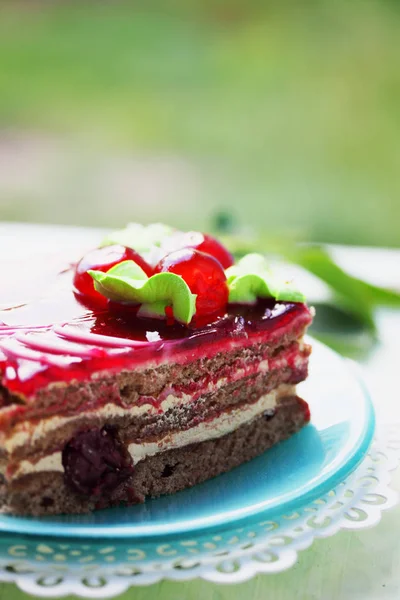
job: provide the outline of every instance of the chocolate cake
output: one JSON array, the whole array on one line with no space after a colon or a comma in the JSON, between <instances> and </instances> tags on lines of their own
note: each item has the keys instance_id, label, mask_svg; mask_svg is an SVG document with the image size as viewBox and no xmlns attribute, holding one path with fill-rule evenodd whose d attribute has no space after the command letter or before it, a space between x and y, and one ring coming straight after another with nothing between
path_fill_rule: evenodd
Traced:
<instances>
[{"instance_id":1,"label":"chocolate cake","mask_svg":"<svg viewBox=\"0 0 400 600\"><path fill-rule=\"evenodd\" d=\"M147 226L132 225L107 237L99 248L86 254L76 265L66 265L43 294L28 304L0 307L0 458L5 502L3 509L16 514L38 515L86 512L123 503L132 504L189 487L227 471L256 456L300 430L311 419L307 403L296 395L296 384L306 379L310 347L302 339L313 317L301 294L291 282L280 281L261 255L248 255L235 264L229 252L213 237L195 232L182 233L160 225Z\"/></svg>"}]
</instances>

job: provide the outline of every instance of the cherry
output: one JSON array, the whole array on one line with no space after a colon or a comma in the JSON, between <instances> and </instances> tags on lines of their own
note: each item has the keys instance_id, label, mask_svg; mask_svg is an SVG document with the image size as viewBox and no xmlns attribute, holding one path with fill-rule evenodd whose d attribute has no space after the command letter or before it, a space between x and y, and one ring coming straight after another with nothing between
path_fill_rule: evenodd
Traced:
<instances>
[{"instance_id":1,"label":"cherry","mask_svg":"<svg viewBox=\"0 0 400 600\"><path fill-rule=\"evenodd\" d=\"M210 255L191 248L186 248L171 253L164 257L158 264L155 269L156 273L165 272L174 273L181 276L188 285L192 293L197 295L196 304L196 317L202 317L220 312L225 309L228 301L228 288L224 271L220 262L215 258Z\"/></svg>"},{"instance_id":2,"label":"cherry","mask_svg":"<svg viewBox=\"0 0 400 600\"><path fill-rule=\"evenodd\" d=\"M88 299L94 300L97 302L105 303L106 299L95 290L93 280L87 271L91 269L106 272L115 265L126 260L132 260L142 268L149 277L153 274L152 267L134 250L121 245L111 245L89 251L77 264L73 281L74 286L77 293Z\"/></svg>"},{"instance_id":3,"label":"cherry","mask_svg":"<svg viewBox=\"0 0 400 600\"><path fill-rule=\"evenodd\" d=\"M210 235L198 232L177 232L170 236L163 247L167 253L186 248L192 248L212 256L219 261L225 270L235 262L231 254L217 239Z\"/></svg>"},{"instance_id":4,"label":"cherry","mask_svg":"<svg viewBox=\"0 0 400 600\"><path fill-rule=\"evenodd\" d=\"M64 467L64 476L66 484L77 493L87 496L93 496L110 495L118 486L129 478L133 472L133 466L132 459L129 453L110 428L105 427L101 429L95 428L80 432L67 443L62 452L62 463Z\"/></svg>"},{"instance_id":5,"label":"cherry","mask_svg":"<svg viewBox=\"0 0 400 600\"><path fill-rule=\"evenodd\" d=\"M207 234L203 234L204 240L196 249L199 251L209 254L218 260L221 264L224 269L226 269L234 264L234 259L232 255L217 239L212 236Z\"/></svg>"}]
</instances>

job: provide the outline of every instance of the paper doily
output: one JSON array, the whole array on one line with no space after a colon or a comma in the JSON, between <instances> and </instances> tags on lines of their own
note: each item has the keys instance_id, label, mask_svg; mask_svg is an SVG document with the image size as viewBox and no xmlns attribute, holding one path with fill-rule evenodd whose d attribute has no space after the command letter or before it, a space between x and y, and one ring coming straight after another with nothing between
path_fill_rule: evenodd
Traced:
<instances>
[{"instance_id":1,"label":"paper doily","mask_svg":"<svg viewBox=\"0 0 400 600\"><path fill-rule=\"evenodd\" d=\"M354 473L329 493L292 514L286 514L273 521L259 521L226 531L180 537L157 545L151 542L135 543L120 539L117 544L96 540L61 539L8 535L0 538L0 581L15 583L24 592L45 597L58 597L69 594L90 598L109 598L119 595L133 585L144 585L158 582L162 579L187 580L199 577L217 583L232 583L243 582L258 573L275 573L290 568L296 561L298 552L309 547L314 539L331 536L341 529L356 530L374 526L379 522L383 511L394 506L398 496L389 486L392 470L396 468L400 455L400 433L398 425L385 428L385 436L376 439L364 460ZM152 555L156 552L157 560L147 558L151 548Z\"/></svg>"}]
</instances>

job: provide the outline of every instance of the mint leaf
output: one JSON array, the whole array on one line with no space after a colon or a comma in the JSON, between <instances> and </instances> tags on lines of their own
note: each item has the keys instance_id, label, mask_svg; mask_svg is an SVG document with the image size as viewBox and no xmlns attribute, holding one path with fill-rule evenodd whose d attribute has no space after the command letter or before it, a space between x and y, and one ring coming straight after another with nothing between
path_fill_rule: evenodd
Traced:
<instances>
[{"instance_id":1,"label":"mint leaf","mask_svg":"<svg viewBox=\"0 0 400 600\"><path fill-rule=\"evenodd\" d=\"M291 281L285 281L278 278L277 274L272 272L266 259L263 255L255 253L250 253L241 258L238 263L228 268L226 273L229 291L229 303L254 304L258 298L274 298L279 301L298 302L305 302L305 297Z\"/></svg>"},{"instance_id":2,"label":"mint leaf","mask_svg":"<svg viewBox=\"0 0 400 600\"><path fill-rule=\"evenodd\" d=\"M229 289L229 303L254 304L257 300L257 298L265 298L274 297L275 291L270 282L268 282L266 278L256 274L246 274L241 276L233 277L228 285Z\"/></svg>"},{"instance_id":3,"label":"mint leaf","mask_svg":"<svg viewBox=\"0 0 400 600\"><path fill-rule=\"evenodd\" d=\"M108 299L118 302L137 304L142 304L141 313L158 317L165 314L165 309L168 305L172 307L174 317L179 321L186 324L190 323L195 313L196 301L196 296L192 294L186 282L178 275L171 273L158 273L149 278L134 261L125 261L112 268L107 273L92 270L88 272L94 280L96 290Z\"/></svg>"},{"instance_id":4,"label":"mint leaf","mask_svg":"<svg viewBox=\"0 0 400 600\"><path fill-rule=\"evenodd\" d=\"M173 229L166 225L160 223L156 223L145 226L137 223L130 223L123 229L109 233L102 241L101 246L119 244L130 248L141 254L149 252L154 247L159 247L164 239L173 233Z\"/></svg>"}]
</instances>

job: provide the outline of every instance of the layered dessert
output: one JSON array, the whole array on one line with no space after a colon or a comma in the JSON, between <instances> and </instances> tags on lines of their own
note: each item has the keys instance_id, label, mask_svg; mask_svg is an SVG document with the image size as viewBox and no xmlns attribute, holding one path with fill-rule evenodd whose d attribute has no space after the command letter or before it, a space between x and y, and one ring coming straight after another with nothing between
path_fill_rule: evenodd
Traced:
<instances>
[{"instance_id":1,"label":"layered dessert","mask_svg":"<svg viewBox=\"0 0 400 600\"><path fill-rule=\"evenodd\" d=\"M0 304L0 462L2 475L3 509L16 514L44 515L81 513L120 504L132 504L187 488L232 469L299 431L311 419L307 403L296 395L296 384L306 379L310 347L302 339L313 315L293 282L281 281L260 254L246 255L236 262L226 248L213 237L196 232L180 232L158 223L147 227L134 224L107 236L96 249L88 252L75 264L66 264L42 294L37 289L36 298L27 303ZM17 268L7 285L18 285Z\"/></svg>"}]
</instances>

